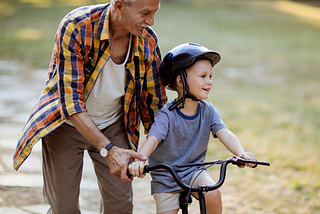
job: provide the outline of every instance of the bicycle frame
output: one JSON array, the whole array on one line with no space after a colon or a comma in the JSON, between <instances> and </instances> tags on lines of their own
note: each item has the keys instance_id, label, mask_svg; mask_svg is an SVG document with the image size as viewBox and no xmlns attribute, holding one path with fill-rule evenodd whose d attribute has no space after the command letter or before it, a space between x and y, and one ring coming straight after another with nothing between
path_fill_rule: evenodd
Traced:
<instances>
[{"instance_id":1,"label":"bicycle frame","mask_svg":"<svg viewBox=\"0 0 320 214\"><path fill-rule=\"evenodd\" d=\"M188 197L189 197L188 193L193 192L197 192L199 196L199 205L201 214L206 214L205 201L205 196L206 192L210 191L215 190L222 186L224 182L226 177L226 173L227 165L231 163L238 166L243 165L247 163L250 163L258 165L270 166L270 163L267 162L253 161L246 160L242 158L234 156L225 160L221 160L208 162L202 162L189 164L177 165L172 166L165 164L150 165L146 165L144 169L144 174L154 170L159 169L165 169L169 171L178 185L185 191L180 194L180 208L183 214L188 214L188 206L189 202ZM195 166L214 165L221 164L219 181L214 185L210 186L204 185L194 187L184 184L181 180L177 173L181 168Z\"/></svg>"}]
</instances>

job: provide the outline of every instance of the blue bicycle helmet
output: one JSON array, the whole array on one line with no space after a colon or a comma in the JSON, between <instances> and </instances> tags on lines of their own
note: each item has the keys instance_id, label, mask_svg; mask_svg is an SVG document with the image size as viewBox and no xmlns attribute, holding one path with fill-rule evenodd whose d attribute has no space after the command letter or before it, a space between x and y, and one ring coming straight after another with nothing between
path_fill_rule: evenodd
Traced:
<instances>
[{"instance_id":1,"label":"blue bicycle helmet","mask_svg":"<svg viewBox=\"0 0 320 214\"><path fill-rule=\"evenodd\" d=\"M212 67L220 61L220 56L218 53L211 50L199 44L193 43L185 43L180 45L179 45L174 48L167 53L164 57L160 66L160 76L162 83L170 89L174 90L171 84L173 76L174 76L175 72L179 72L183 83L184 96L180 100L176 101L174 105L169 108L171 110L173 109L181 103L183 103L181 107L184 108L185 98L190 98L193 100L198 100L197 98L189 94L188 90L189 90L186 80L187 75L185 69L193 65L197 61L203 59L208 59L211 63Z\"/></svg>"}]
</instances>

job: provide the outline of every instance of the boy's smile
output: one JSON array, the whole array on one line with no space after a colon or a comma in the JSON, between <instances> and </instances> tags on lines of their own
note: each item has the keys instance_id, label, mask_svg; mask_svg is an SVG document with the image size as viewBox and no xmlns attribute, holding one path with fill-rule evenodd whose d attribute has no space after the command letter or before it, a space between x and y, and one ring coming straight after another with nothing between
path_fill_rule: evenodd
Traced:
<instances>
[{"instance_id":1,"label":"boy's smile","mask_svg":"<svg viewBox=\"0 0 320 214\"><path fill-rule=\"evenodd\" d=\"M189 87L189 93L194 96L198 99L206 99L209 97L209 93L213 85L212 79L212 66L209 60L199 60L193 65L189 68L186 69L187 73L187 83Z\"/></svg>"}]
</instances>

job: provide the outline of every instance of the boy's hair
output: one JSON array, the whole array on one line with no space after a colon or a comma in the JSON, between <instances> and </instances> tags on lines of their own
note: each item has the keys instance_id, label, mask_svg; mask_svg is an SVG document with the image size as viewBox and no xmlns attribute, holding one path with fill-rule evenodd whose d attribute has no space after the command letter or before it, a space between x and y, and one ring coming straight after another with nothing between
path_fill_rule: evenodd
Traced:
<instances>
[{"instance_id":1,"label":"boy's hair","mask_svg":"<svg viewBox=\"0 0 320 214\"><path fill-rule=\"evenodd\" d=\"M176 90L177 92L177 78L180 74L181 73L177 70L176 70L173 75L172 78L171 83L170 83L172 87L172 89Z\"/></svg>"}]
</instances>

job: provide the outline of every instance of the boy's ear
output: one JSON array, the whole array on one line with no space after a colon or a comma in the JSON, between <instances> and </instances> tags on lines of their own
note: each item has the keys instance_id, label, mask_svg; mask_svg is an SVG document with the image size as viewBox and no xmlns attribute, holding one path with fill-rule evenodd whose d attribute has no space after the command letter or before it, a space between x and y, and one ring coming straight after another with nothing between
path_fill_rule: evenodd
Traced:
<instances>
[{"instance_id":1,"label":"boy's ear","mask_svg":"<svg viewBox=\"0 0 320 214\"><path fill-rule=\"evenodd\" d=\"M181 75L178 75L176 79L176 82L179 87L183 88L183 81L182 83Z\"/></svg>"}]
</instances>

